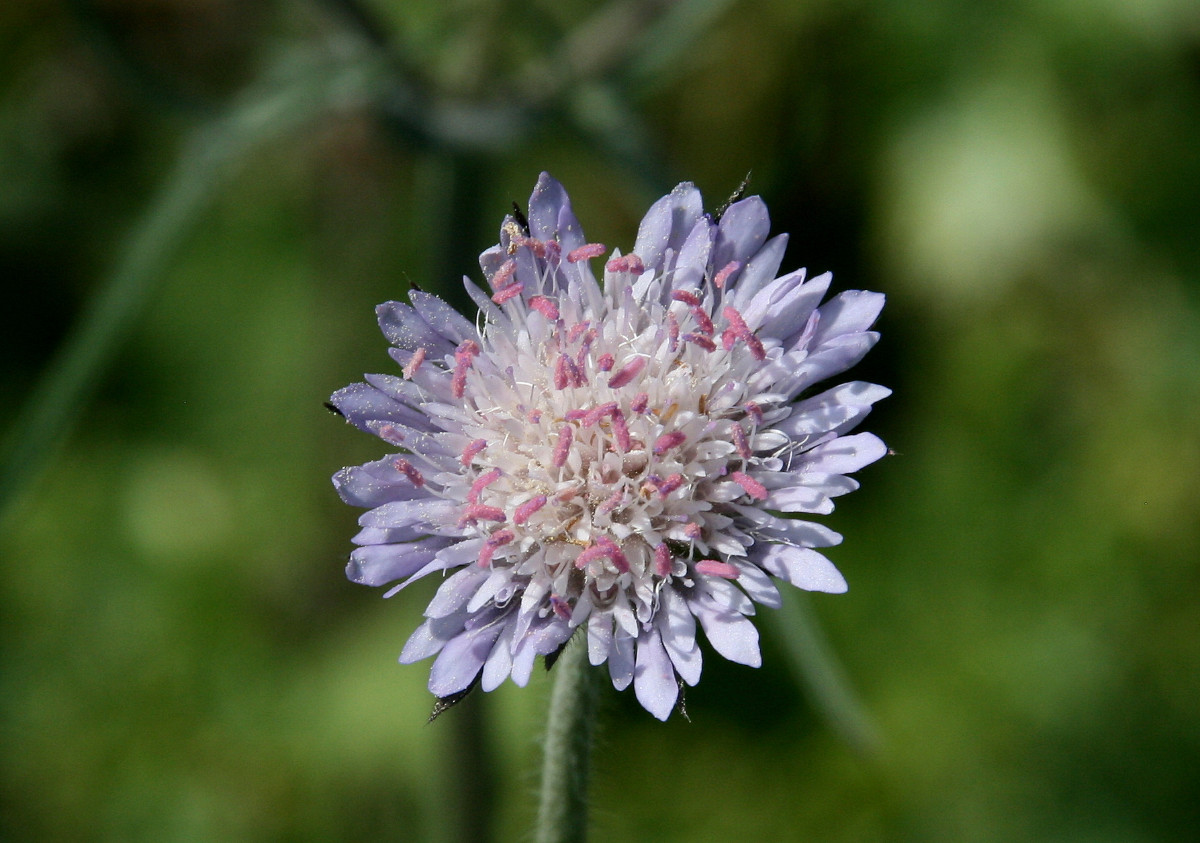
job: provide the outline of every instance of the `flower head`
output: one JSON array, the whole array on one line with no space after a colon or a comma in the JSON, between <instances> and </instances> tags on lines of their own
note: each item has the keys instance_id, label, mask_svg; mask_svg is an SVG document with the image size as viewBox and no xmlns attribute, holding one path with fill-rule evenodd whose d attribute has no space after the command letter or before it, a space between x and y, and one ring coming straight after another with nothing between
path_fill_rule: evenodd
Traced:
<instances>
[{"instance_id":1,"label":"flower head","mask_svg":"<svg viewBox=\"0 0 1200 843\"><path fill-rule=\"evenodd\" d=\"M386 596L435 571L445 578L401 655L406 664L435 655L428 688L443 699L480 684L489 691L509 677L523 686L537 656L554 654L581 628L592 665L606 664L617 689L633 684L639 702L660 720L670 716L682 681L693 686L702 673L696 621L717 653L748 666L760 665L754 604L779 607L775 578L807 590L844 592L845 579L815 548L837 544L839 534L791 513L828 514L834 497L858 488L848 475L884 455L884 444L871 433L847 434L889 390L855 381L809 395L810 388L858 362L878 338L870 329L883 304L882 294L846 291L818 307L830 283L829 273L806 281L803 269L776 278L787 235L768 239L768 210L757 196L732 203L718 221L703 212L699 191L686 182L651 206L627 255L586 241L562 185L544 173L531 196L528 219L505 218L498 243L479 258L489 289L465 283L481 314L476 326L430 293L410 291L410 304L386 302L376 312L403 376L373 375L332 395L332 402L350 422L400 449L382 460L340 470L332 480L346 503L367 508L346 573L354 581L376 587L399 581ZM602 257L603 285L596 283L592 262Z\"/></svg>"}]
</instances>

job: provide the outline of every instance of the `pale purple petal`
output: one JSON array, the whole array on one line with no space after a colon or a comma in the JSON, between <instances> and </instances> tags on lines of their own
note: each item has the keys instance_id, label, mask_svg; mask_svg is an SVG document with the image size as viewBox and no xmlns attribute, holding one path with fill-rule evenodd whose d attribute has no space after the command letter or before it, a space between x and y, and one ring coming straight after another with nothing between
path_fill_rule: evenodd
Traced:
<instances>
[{"instance_id":1,"label":"pale purple petal","mask_svg":"<svg viewBox=\"0 0 1200 843\"><path fill-rule=\"evenodd\" d=\"M832 563L824 556L811 549L778 544L768 545L756 562L766 571L795 586L806 590L833 593L844 593L848 587L844 578Z\"/></svg>"},{"instance_id":2,"label":"pale purple petal","mask_svg":"<svg viewBox=\"0 0 1200 843\"><path fill-rule=\"evenodd\" d=\"M665 721L673 710L678 696L678 687L673 666L666 652L656 629L651 629L640 637L637 642L634 686L637 699L654 717Z\"/></svg>"},{"instance_id":3,"label":"pale purple petal","mask_svg":"<svg viewBox=\"0 0 1200 843\"><path fill-rule=\"evenodd\" d=\"M634 677L634 639L617 633L613 639L608 661L610 674L614 687L619 691L624 690L632 681Z\"/></svg>"},{"instance_id":4,"label":"pale purple petal","mask_svg":"<svg viewBox=\"0 0 1200 843\"><path fill-rule=\"evenodd\" d=\"M695 227L703 212L703 204L699 191L690 183L681 183L670 193L653 204L641 222L633 252L639 256L648 267L658 265L667 248L678 253Z\"/></svg>"},{"instance_id":5,"label":"pale purple petal","mask_svg":"<svg viewBox=\"0 0 1200 843\"><path fill-rule=\"evenodd\" d=\"M713 267L718 270L735 261L744 265L761 249L769 233L770 223L767 207L760 197L752 196L734 203L727 209L721 218L713 251ZM740 272L731 275L731 283L736 283Z\"/></svg>"},{"instance_id":6,"label":"pale purple petal","mask_svg":"<svg viewBox=\"0 0 1200 843\"><path fill-rule=\"evenodd\" d=\"M573 212L569 198L563 186L548 174L543 172L530 198L528 220L532 237L545 241L559 241L564 254L584 245L585 239L581 227Z\"/></svg>"},{"instance_id":7,"label":"pale purple petal","mask_svg":"<svg viewBox=\"0 0 1200 843\"><path fill-rule=\"evenodd\" d=\"M435 696L446 697L465 689L474 681L492 650L492 646L502 629L501 625L495 624L489 627L464 632L446 644L432 666L428 685L429 689Z\"/></svg>"},{"instance_id":8,"label":"pale purple petal","mask_svg":"<svg viewBox=\"0 0 1200 843\"><path fill-rule=\"evenodd\" d=\"M351 582L371 586L382 586L411 575L427 565L447 544L448 539L438 537L401 544L371 545L357 548L352 552L346 568L346 576Z\"/></svg>"},{"instance_id":9,"label":"pale purple petal","mask_svg":"<svg viewBox=\"0 0 1200 843\"><path fill-rule=\"evenodd\" d=\"M708 603L702 599L692 601L692 609L704 629L705 635L716 651L729 660L752 667L761 666L761 656L758 645L759 639L757 630L752 623L743 616L734 612L724 611Z\"/></svg>"}]
</instances>

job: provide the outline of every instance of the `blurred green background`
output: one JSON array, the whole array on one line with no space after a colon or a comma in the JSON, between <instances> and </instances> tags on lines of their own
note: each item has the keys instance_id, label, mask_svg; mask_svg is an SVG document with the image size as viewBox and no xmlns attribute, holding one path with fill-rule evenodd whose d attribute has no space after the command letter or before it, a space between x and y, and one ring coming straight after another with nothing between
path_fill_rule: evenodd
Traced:
<instances>
[{"instance_id":1,"label":"blurred green background","mask_svg":"<svg viewBox=\"0 0 1200 843\"><path fill-rule=\"evenodd\" d=\"M472 699L428 726L427 667L394 663L435 583L422 583L390 602L342 577L357 512L338 502L328 475L385 450L321 408L330 392L370 371L393 371L372 308L417 283L462 305L461 286L514 198L523 204L542 168L564 181L591 239L628 249L647 203L687 178L717 207L748 171L790 244L785 266L834 271L835 286L887 292L881 342L855 374L895 388L866 424L899 453L862 472L863 487L826 520L847 538L832 554L852 589L803 601L839 665L811 660L814 641L764 610L765 666L756 672L709 657L685 719L655 722L626 694L606 692L594 780L594 839L664 841L1168 841L1193 839L1200 822L1200 11L1194 0L724 1L281 0L257 5L228 0L9 0L0 7L0 394L6 441L0 588L0 837L6 840L156 841L529 840L548 677ZM813 696L840 672L848 685Z\"/></svg>"}]
</instances>

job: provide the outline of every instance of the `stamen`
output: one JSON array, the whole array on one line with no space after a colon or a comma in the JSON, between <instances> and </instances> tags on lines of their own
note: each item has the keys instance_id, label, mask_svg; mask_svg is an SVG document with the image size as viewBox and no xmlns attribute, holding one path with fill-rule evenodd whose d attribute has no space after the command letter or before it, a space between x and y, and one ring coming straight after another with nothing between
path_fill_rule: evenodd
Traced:
<instances>
[{"instance_id":1,"label":"stamen","mask_svg":"<svg viewBox=\"0 0 1200 843\"><path fill-rule=\"evenodd\" d=\"M683 290L674 290L671 295L672 300L683 302L688 305L693 307L700 305L700 299L694 292Z\"/></svg>"},{"instance_id":2,"label":"stamen","mask_svg":"<svg viewBox=\"0 0 1200 843\"><path fill-rule=\"evenodd\" d=\"M529 299L529 306L540 313L552 322L559 318L559 309L552 300L545 296L539 295L535 295Z\"/></svg>"},{"instance_id":3,"label":"stamen","mask_svg":"<svg viewBox=\"0 0 1200 843\"><path fill-rule=\"evenodd\" d=\"M601 418L611 415L616 410L618 406L616 402L609 402L593 409L586 414L583 419L583 425L587 427L593 426L599 422Z\"/></svg>"},{"instance_id":4,"label":"stamen","mask_svg":"<svg viewBox=\"0 0 1200 843\"><path fill-rule=\"evenodd\" d=\"M584 321L572 325L568 332L568 343L574 343L590 326L590 322Z\"/></svg>"},{"instance_id":5,"label":"stamen","mask_svg":"<svg viewBox=\"0 0 1200 843\"><path fill-rule=\"evenodd\" d=\"M746 460L751 459L752 455L748 440L740 424L734 424L732 428L734 443L740 456Z\"/></svg>"},{"instance_id":6,"label":"stamen","mask_svg":"<svg viewBox=\"0 0 1200 843\"><path fill-rule=\"evenodd\" d=\"M752 418L757 425L762 425L764 420L764 415L761 408L756 402L748 401L743 406L748 416Z\"/></svg>"},{"instance_id":7,"label":"stamen","mask_svg":"<svg viewBox=\"0 0 1200 843\"><path fill-rule=\"evenodd\" d=\"M426 357L426 349L420 346L413 354L408 364L401 370L404 378L411 380L416 373Z\"/></svg>"},{"instance_id":8,"label":"stamen","mask_svg":"<svg viewBox=\"0 0 1200 843\"><path fill-rule=\"evenodd\" d=\"M500 290L508 287L511 283L518 264L514 259L509 259L495 272L490 280L493 290Z\"/></svg>"},{"instance_id":9,"label":"stamen","mask_svg":"<svg viewBox=\"0 0 1200 843\"><path fill-rule=\"evenodd\" d=\"M702 528L700 524L693 522L689 522L683 526L683 531L689 540L694 541L699 540L702 535Z\"/></svg>"},{"instance_id":10,"label":"stamen","mask_svg":"<svg viewBox=\"0 0 1200 843\"><path fill-rule=\"evenodd\" d=\"M673 353L677 350L680 332L680 328L678 320L673 312L668 311L667 315L668 335L669 342L668 345L669 351Z\"/></svg>"},{"instance_id":11,"label":"stamen","mask_svg":"<svg viewBox=\"0 0 1200 843\"><path fill-rule=\"evenodd\" d=\"M403 474L416 488L422 488L425 482L422 473L406 460L402 459L396 459L393 464L397 471Z\"/></svg>"},{"instance_id":12,"label":"stamen","mask_svg":"<svg viewBox=\"0 0 1200 843\"><path fill-rule=\"evenodd\" d=\"M677 473L674 473L668 476L666 480L659 484L657 492L660 496L665 498L672 492L676 490L683 485L683 476Z\"/></svg>"},{"instance_id":13,"label":"stamen","mask_svg":"<svg viewBox=\"0 0 1200 843\"><path fill-rule=\"evenodd\" d=\"M654 562L656 575L662 578L668 577L671 571L672 556L669 549L665 543L659 543L654 550Z\"/></svg>"},{"instance_id":14,"label":"stamen","mask_svg":"<svg viewBox=\"0 0 1200 843\"><path fill-rule=\"evenodd\" d=\"M758 481L741 471L735 471L731 473L730 478L740 486L741 486L746 493L756 500L763 500L767 498L768 494L764 485Z\"/></svg>"},{"instance_id":15,"label":"stamen","mask_svg":"<svg viewBox=\"0 0 1200 843\"><path fill-rule=\"evenodd\" d=\"M597 243L591 243L578 247L567 254L567 262L573 263L598 257L605 253L606 248L603 244Z\"/></svg>"},{"instance_id":16,"label":"stamen","mask_svg":"<svg viewBox=\"0 0 1200 843\"><path fill-rule=\"evenodd\" d=\"M715 327L708 313L700 306L696 306L689 309L701 332L710 336L715 332Z\"/></svg>"},{"instance_id":17,"label":"stamen","mask_svg":"<svg viewBox=\"0 0 1200 843\"><path fill-rule=\"evenodd\" d=\"M676 430L662 435L657 438L652 449L655 456L661 456L667 451L679 445L686 439L686 435L681 431Z\"/></svg>"},{"instance_id":18,"label":"stamen","mask_svg":"<svg viewBox=\"0 0 1200 843\"><path fill-rule=\"evenodd\" d=\"M729 321L730 326L725 332L722 338L726 350L732 349L733 341L730 337L743 339L747 344L753 357L757 360L765 360L765 350L761 342L748 327L740 313L733 306L725 306L722 311L722 315Z\"/></svg>"},{"instance_id":19,"label":"stamen","mask_svg":"<svg viewBox=\"0 0 1200 843\"><path fill-rule=\"evenodd\" d=\"M514 283L493 294L491 298L494 303L498 304L502 304L520 295L523 289L522 285L518 283Z\"/></svg>"},{"instance_id":20,"label":"stamen","mask_svg":"<svg viewBox=\"0 0 1200 843\"><path fill-rule=\"evenodd\" d=\"M713 285L718 289L723 289L730 275L740 269L742 265L739 261L731 261L720 270L713 279Z\"/></svg>"},{"instance_id":21,"label":"stamen","mask_svg":"<svg viewBox=\"0 0 1200 843\"><path fill-rule=\"evenodd\" d=\"M602 372L607 372L611 370L615 364L615 357L610 353L604 353L597 359L597 369Z\"/></svg>"},{"instance_id":22,"label":"stamen","mask_svg":"<svg viewBox=\"0 0 1200 843\"><path fill-rule=\"evenodd\" d=\"M715 352L716 346L712 339L701 334L693 333L687 333L682 337L685 342L690 342L702 348L708 352Z\"/></svg>"},{"instance_id":23,"label":"stamen","mask_svg":"<svg viewBox=\"0 0 1200 843\"><path fill-rule=\"evenodd\" d=\"M624 489L618 489L605 501L597 508L597 514L603 514L611 511L623 502L625 495Z\"/></svg>"},{"instance_id":24,"label":"stamen","mask_svg":"<svg viewBox=\"0 0 1200 843\"><path fill-rule=\"evenodd\" d=\"M479 563L481 567L487 567L490 565L496 550L514 540L514 535L511 530L504 529L493 533L485 542L483 546L480 550Z\"/></svg>"},{"instance_id":25,"label":"stamen","mask_svg":"<svg viewBox=\"0 0 1200 843\"><path fill-rule=\"evenodd\" d=\"M611 260L606 263L606 271L614 273L626 272L637 275L642 275L645 271L644 263L641 258L635 254L631 253Z\"/></svg>"},{"instance_id":26,"label":"stamen","mask_svg":"<svg viewBox=\"0 0 1200 843\"><path fill-rule=\"evenodd\" d=\"M571 381L570 374L567 367L572 361L564 354L560 354L556 361L553 376L553 384L556 389L561 390L566 388Z\"/></svg>"},{"instance_id":27,"label":"stamen","mask_svg":"<svg viewBox=\"0 0 1200 843\"><path fill-rule=\"evenodd\" d=\"M473 483L470 488L466 499L473 504L478 503L479 496L486 487L500 478L501 472L499 468L494 468L489 471L479 476Z\"/></svg>"},{"instance_id":28,"label":"stamen","mask_svg":"<svg viewBox=\"0 0 1200 843\"><path fill-rule=\"evenodd\" d=\"M452 392L455 398L462 398L465 390L467 370L473 359L480 351L479 345L472 340L468 339L459 344L454 353L455 361L455 366L452 378Z\"/></svg>"},{"instance_id":29,"label":"stamen","mask_svg":"<svg viewBox=\"0 0 1200 843\"><path fill-rule=\"evenodd\" d=\"M648 393L644 392L640 392L635 397L630 406L631 411L638 414L641 414L645 412L647 408L649 399Z\"/></svg>"},{"instance_id":30,"label":"stamen","mask_svg":"<svg viewBox=\"0 0 1200 843\"><path fill-rule=\"evenodd\" d=\"M581 421L586 418L590 411L579 409L574 409L566 412L563 417L565 421L572 422Z\"/></svg>"},{"instance_id":31,"label":"stamen","mask_svg":"<svg viewBox=\"0 0 1200 843\"><path fill-rule=\"evenodd\" d=\"M532 515L546 505L548 499L546 495L539 495L518 506L514 512L513 523L519 525L525 524Z\"/></svg>"},{"instance_id":32,"label":"stamen","mask_svg":"<svg viewBox=\"0 0 1200 843\"><path fill-rule=\"evenodd\" d=\"M461 462L464 467L469 467L473 460L487 445L487 441L483 438L474 440L465 447L461 456Z\"/></svg>"},{"instance_id":33,"label":"stamen","mask_svg":"<svg viewBox=\"0 0 1200 843\"><path fill-rule=\"evenodd\" d=\"M696 562L694 568L697 573L718 577L729 580L737 579L740 574L737 568L730 564L716 560L705 559Z\"/></svg>"},{"instance_id":34,"label":"stamen","mask_svg":"<svg viewBox=\"0 0 1200 843\"><path fill-rule=\"evenodd\" d=\"M556 594L551 594L549 598L550 605L554 613L563 620L569 621L572 614L569 603L563 598Z\"/></svg>"},{"instance_id":35,"label":"stamen","mask_svg":"<svg viewBox=\"0 0 1200 843\"><path fill-rule=\"evenodd\" d=\"M504 512L500 508L479 504L470 504L459 519L458 526L463 526L475 523L481 520L503 522L507 519Z\"/></svg>"},{"instance_id":36,"label":"stamen","mask_svg":"<svg viewBox=\"0 0 1200 843\"><path fill-rule=\"evenodd\" d=\"M573 440L573 428L570 424L561 426L559 433L557 444L553 457L553 465L556 467L562 467L566 462Z\"/></svg>"},{"instance_id":37,"label":"stamen","mask_svg":"<svg viewBox=\"0 0 1200 843\"><path fill-rule=\"evenodd\" d=\"M624 452L628 452L631 447L631 439L624 415L620 409L616 409L611 414L611 426L619 447Z\"/></svg>"},{"instance_id":38,"label":"stamen","mask_svg":"<svg viewBox=\"0 0 1200 843\"><path fill-rule=\"evenodd\" d=\"M405 438L402 432L395 426L389 423L382 423L375 431L376 435L384 441L390 444L399 445L404 442Z\"/></svg>"},{"instance_id":39,"label":"stamen","mask_svg":"<svg viewBox=\"0 0 1200 843\"><path fill-rule=\"evenodd\" d=\"M610 378L608 384L609 388L616 389L621 387L627 384L631 381L640 373L647 363L647 358L639 356L633 358L614 374Z\"/></svg>"}]
</instances>

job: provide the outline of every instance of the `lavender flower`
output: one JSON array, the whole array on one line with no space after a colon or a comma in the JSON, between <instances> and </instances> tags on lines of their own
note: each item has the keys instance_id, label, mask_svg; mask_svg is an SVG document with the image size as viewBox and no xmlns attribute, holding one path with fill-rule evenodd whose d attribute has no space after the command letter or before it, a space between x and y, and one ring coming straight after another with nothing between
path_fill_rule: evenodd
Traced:
<instances>
[{"instance_id":1,"label":"lavender flower","mask_svg":"<svg viewBox=\"0 0 1200 843\"><path fill-rule=\"evenodd\" d=\"M510 215L501 226L500 243L480 256L487 292L464 281L481 314L476 326L430 293L410 291L411 305L389 301L376 311L403 377L375 374L334 394L331 402L353 423L400 450L382 460L340 470L332 481L346 503L366 508L346 572L351 580L375 587L399 581L386 596L435 571L445 578L399 658L405 664L436 655L428 686L438 698L453 697L478 683L491 691L508 677L524 686L537 656L554 654L582 627L591 664L606 664L616 689L633 684L639 702L658 719L666 719L676 704L680 680L694 686L702 673L696 621L715 650L729 660L756 667L761 663L753 605L780 606L773 577L804 589L842 593L847 583L817 548L836 545L842 537L822 525L778 513L830 513L834 498L859 486L847 476L884 455L885 445L872 433L847 434L889 390L866 382L849 382L798 400L801 393L858 362L879 337L869 330L885 300L878 292L846 291L817 308L831 281L828 273L806 281L804 269L775 278L787 235L768 238L768 210L757 196L734 202L716 222L703 212L699 191L685 182L653 205L641 223L633 252L609 254L600 287L590 265L608 250L585 239L562 185L543 173L530 199L528 221Z\"/></svg>"}]
</instances>

